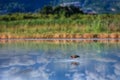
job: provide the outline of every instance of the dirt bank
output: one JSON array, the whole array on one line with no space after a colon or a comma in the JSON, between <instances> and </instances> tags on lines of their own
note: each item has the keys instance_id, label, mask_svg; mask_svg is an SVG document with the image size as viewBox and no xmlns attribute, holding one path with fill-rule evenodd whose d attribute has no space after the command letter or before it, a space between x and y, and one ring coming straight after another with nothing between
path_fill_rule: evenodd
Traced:
<instances>
[{"instance_id":1,"label":"dirt bank","mask_svg":"<svg viewBox=\"0 0 120 80\"><path fill-rule=\"evenodd\" d=\"M43 38L84 38L85 39L98 38L102 39L107 38L120 38L120 33L108 33L110 34L104 33L94 34L90 33L86 33L84 34L40 34L26 35L22 34L24 35L20 35L8 34L0 34L0 39L19 39L30 38L34 39Z\"/></svg>"}]
</instances>

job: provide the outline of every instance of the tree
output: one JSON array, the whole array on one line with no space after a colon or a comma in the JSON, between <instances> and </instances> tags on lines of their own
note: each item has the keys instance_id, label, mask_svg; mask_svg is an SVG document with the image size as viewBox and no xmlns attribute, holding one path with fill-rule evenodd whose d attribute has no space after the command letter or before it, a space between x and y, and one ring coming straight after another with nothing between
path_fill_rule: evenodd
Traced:
<instances>
[{"instance_id":1,"label":"tree","mask_svg":"<svg viewBox=\"0 0 120 80\"><path fill-rule=\"evenodd\" d=\"M46 15L51 14L53 13L53 9L52 6L46 6L44 7L43 7L41 11L40 12L40 13L44 14L48 14Z\"/></svg>"},{"instance_id":2,"label":"tree","mask_svg":"<svg viewBox=\"0 0 120 80\"><path fill-rule=\"evenodd\" d=\"M72 6L64 6L64 7L62 6L58 6L54 8L53 13L56 14L60 14L58 15L64 14L64 16L68 17L74 14L79 14L79 13L83 14L83 11L79 10L81 9L77 7L70 5Z\"/></svg>"}]
</instances>

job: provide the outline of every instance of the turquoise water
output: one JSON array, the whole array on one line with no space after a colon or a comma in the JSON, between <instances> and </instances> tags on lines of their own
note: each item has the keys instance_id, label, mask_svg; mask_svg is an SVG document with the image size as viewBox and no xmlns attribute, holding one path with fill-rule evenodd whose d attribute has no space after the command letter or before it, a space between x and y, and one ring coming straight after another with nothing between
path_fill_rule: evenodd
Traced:
<instances>
[{"instance_id":1,"label":"turquoise water","mask_svg":"<svg viewBox=\"0 0 120 80\"><path fill-rule=\"evenodd\" d=\"M85 42L81 41L69 42L64 42L40 41L28 41L19 41L13 40L15 41L0 42L0 80L120 80L120 42L116 42L112 43L108 42L102 43L104 42ZM81 57L73 59L70 56L72 55L78 55Z\"/></svg>"}]
</instances>

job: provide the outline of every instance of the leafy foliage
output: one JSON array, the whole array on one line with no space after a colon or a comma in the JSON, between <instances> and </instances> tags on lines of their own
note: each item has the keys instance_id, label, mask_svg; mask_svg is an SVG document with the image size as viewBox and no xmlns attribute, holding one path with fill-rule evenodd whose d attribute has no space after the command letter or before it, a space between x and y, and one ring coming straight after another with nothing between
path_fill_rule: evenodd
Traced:
<instances>
[{"instance_id":1,"label":"leafy foliage","mask_svg":"<svg viewBox=\"0 0 120 80\"><path fill-rule=\"evenodd\" d=\"M55 14L60 16L61 15L65 15L63 16L68 17L74 14L83 14L83 11L82 11L77 7L70 5L72 6L58 6L54 7L50 6L45 6L40 12L40 13L48 15L49 14Z\"/></svg>"},{"instance_id":2,"label":"leafy foliage","mask_svg":"<svg viewBox=\"0 0 120 80\"><path fill-rule=\"evenodd\" d=\"M51 14L53 13L53 9L52 6L45 6L45 8L44 6L40 12L43 14L48 14L46 15Z\"/></svg>"}]
</instances>

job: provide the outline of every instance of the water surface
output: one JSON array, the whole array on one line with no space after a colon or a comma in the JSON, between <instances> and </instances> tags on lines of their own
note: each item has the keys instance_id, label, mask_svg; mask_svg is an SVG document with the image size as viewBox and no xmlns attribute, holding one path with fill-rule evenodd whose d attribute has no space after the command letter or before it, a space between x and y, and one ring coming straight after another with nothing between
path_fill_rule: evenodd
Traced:
<instances>
[{"instance_id":1,"label":"water surface","mask_svg":"<svg viewBox=\"0 0 120 80\"><path fill-rule=\"evenodd\" d=\"M15 41L5 41L7 42L0 41L0 80L120 80L120 42L110 43L112 42L91 42L93 41L88 42L78 41L68 42L60 41L62 42L42 41L35 41L29 40L23 41L19 41L13 40ZM75 55L75 54L80 56L79 58L75 59L71 59L70 55Z\"/></svg>"}]
</instances>

